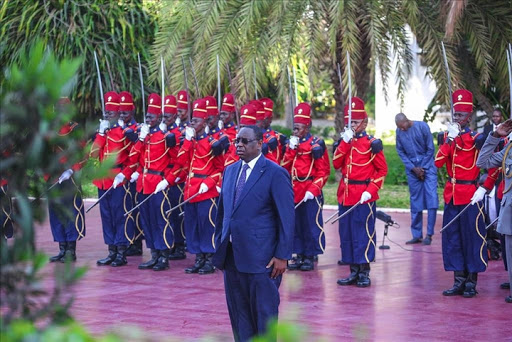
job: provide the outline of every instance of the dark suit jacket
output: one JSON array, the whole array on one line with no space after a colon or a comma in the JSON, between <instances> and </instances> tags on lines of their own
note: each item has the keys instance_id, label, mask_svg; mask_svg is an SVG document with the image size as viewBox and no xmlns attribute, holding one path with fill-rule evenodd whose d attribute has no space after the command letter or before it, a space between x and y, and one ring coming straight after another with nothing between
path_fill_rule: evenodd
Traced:
<instances>
[{"instance_id":1,"label":"dark suit jacket","mask_svg":"<svg viewBox=\"0 0 512 342\"><path fill-rule=\"evenodd\" d=\"M239 272L250 273L263 273L271 271L265 267L272 258L291 259L294 230L295 216L293 194L290 176L285 169L270 161L261 155L250 174L237 203L234 203L235 190L238 176L242 165L242 160L227 167L224 172L222 189L217 213L215 239L216 252L213 259L215 266L220 269L224 269L227 248L231 235L233 252L236 267Z\"/></svg>"},{"instance_id":2,"label":"dark suit jacket","mask_svg":"<svg viewBox=\"0 0 512 342\"><path fill-rule=\"evenodd\" d=\"M484 126L483 134L485 137L486 138L493 129L493 127L492 123L490 124L488 124Z\"/></svg>"}]
</instances>

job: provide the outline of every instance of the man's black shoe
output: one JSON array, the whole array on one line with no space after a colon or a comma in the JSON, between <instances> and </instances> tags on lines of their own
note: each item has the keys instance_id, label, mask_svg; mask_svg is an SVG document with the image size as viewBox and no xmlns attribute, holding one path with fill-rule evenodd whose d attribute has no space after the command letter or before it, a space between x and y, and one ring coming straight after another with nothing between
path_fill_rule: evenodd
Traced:
<instances>
[{"instance_id":1,"label":"man's black shoe","mask_svg":"<svg viewBox=\"0 0 512 342\"><path fill-rule=\"evenodd\" d=\"M142 246L142 242L140 239L129 246L125 253L125 256L141 256L143 253Z\"/></svg>"},{"instance_id":2,"label":"man's black shoe","mask_svg":"<svg viewBox=\"0 0 512 342\"><path fill-rule=\"evenodd\" d=\"M122 266L127 265L127 260L125 254L127 250L127 247L125 246L118 246L117 250L117 254L115 259L111 264L112 267L118 267Z\"/></svg>"},{"instance_id":3,"label":"man's black shoe","mask_svg":"<svg viewBox=\"0 0 512 342\"><path fill-rule=\"evenodd\" d=\"M508 303L512 303L512 296L509 296L505 298L505 301Z\"/></svg>"},{"instance_id":4,"label":"man's black shoe","mask_svg":"<svg viewBox=\"0 0 512 342\"><path fill-rule=\"evenodd\" d=\"M107 257L99 260L97 260L97 265L100 266L105 266L109 265L115 260L117 253L117 247L114 245L109 245L108 248L109 253Z\"/></svg>"},{"instance_id":5,"label":"man's black shoe","mask_svg":"<svg viewBox=\"0 0 512 342\"><path fill-rule=\"evenodd\" d=\"M76 241L69 241L71 242L67 242L67 245L66 250L64 255L59 261L63 263L64 263L67 261L75 262L77 258L76 257Z\"/></svg>"},{"instance_id":6,"label":"man's black shoe","mask_svg":"<svg viewBox=\"0 0 512 342\"><path fill-rule=\"evenodd\" d=\"M59 242L59 253L56 255L49 258L50 263L51 262L55 262L59 261L64 257L66 250L67 246L67 242Z\"/></svg>"},{"instance_id":7,"label":"man's black shoe","mask_svg":"<svg viewBox=\"0 0 512 342\"><path fill-rule=\"evenodd\" d=\"M464 271L455 271L454 274L454 285L449 289L445 290L442 294L445 296L451 296L462 295L464 292L466 279L466 275Z\"/></svg>"},{"instance_id":8,"label":"man's black shoe","mask_svg":"<svg viewBox=\"0 0 512 342\"><path fill-rule=\"evenodd\" d=\"M432 237L431 235L427 235L423 241L423 245L431 245L432 241Z\"/></svg>"},{"instance_id":9,"label":"man's black shoe","mask_svg":"<svg viewBox=\"0 0 512 342\"><path fill-rule=\"evenodd\" d=\"M505 282L501 284L500 283L500 288L503 289L510 289L510 284L509 282Z\"/></svg>"},{"instance_id":10,"label":"man's black shoe","mask_svg":"<svg viewBox=\"0 0 512 342\"><path fill-rule=\"evenodd\" d=\"M367 287L371 286L371 281L369 276L370 270L370 265L368 264L361 264L356 285L358 287Z\"/></svg>"},{"instance_id":11,"label":"man's black shoe","mask_svg":"<svg viewBox=\"0 0 512 342\"><path fill-rule=\"evenodd\" d=\"M215 269L212 262L212 258L213 254L208 254L210 253L206 254L204 265L198 270L198 274L204 275L206 274L210 274L215 272Z\"/></svg>"},{"instance_id":12,"label":"man's black shoe","mask_svg":"<svg viewBox=\"0 0 512 342\"><path fill-rule=\"evenodd\" d=\"M178 245L171 249L169 256L169 260L181 260L186 259L185 246L179 245Z\"/></svg>"},{"instance_id":13,"label":"man's black shoe","mask_svg":"<svg viewBox=\"0 0 512 342\"><path fill-rule=\"evenodd\" d=\"M302 264L304 261L304 256L299 254L297 256L292 258L288 264L287 268L289 269L287 270L298 270L301 268Z\"/></svg>"},{"instance_id":14,"label":"man's black shoe","mask_svg":"<svg viewBox=\"0 0 512 342\"><path fill-rule=\"evenodd\" d=\"M154 271L162 271L168 269L169 269L169 260L168 262L169 254L169 250L163 250L161 251L160 252L160 256L158 257L158 261L154 267L153 268Z\"/></svg>"},{"instance_id":15,"label":"man's black shoe","mask_svg":"<svg viewBox=\"0 0 512 342\"><path fill-rule=\"evenodd\" d=\"M422 238L414 238L406 242L406 244L417 244L422 242Z\"/></svg>"},{"instance_id":16,"label":"man's black shoe","mask_svg":"<svg viewBox=\"0 0 512 342\"><path fill-rule=\"evenodd\" d=\"M344 286L356 284L358 277L359 269L359 265L355 264L351 264L350 267L351 272L347 278L338 279L337 282L338 285Z\"/></svg>"},{"instance_id":17,"label":"man's black shoe","mask_svg":"<svg viewBox=\"0 0 512 342\"><path fill-rule=\"evenodd\" d=\"M155 249L151 249L151 259L145 262L138 265L138 269L152 269L157 263L160 255L159 251Z\"/></svg>"},{"instance_id":18,"label":"man's black shoe","mask_svg":"<svg viewBox=\"0 0 512 342\"><path fill-rule=\"evenodd\" d=\"M204 266L206 259L205 261L205 257L203 253L200 253L196 255L196 257L195 262L193 266L185 269L185 273L189 274L198 273L198 271Z\"/></svg>"},{"instance_id":19,"label":"man's black shoe","mask_svg":"<svg viewBox=\"0 0 512 342\"><path fill-rule=\"evenodd\" d=\"M337 264L340 265L348 265L350 264L345 262L341 259L337 261Z\"/></svg>"},{"instance_id":20,"label":"man's black shoe","mask_svg":"<svg viewBox=\"0 0 512 342\"><path fill-rule=\"evenodd\" d=\"M305 257L303 260L301 267L300 265L300 270L303 271L310 271L314 270L314 264L313 257Z\"/></svg>"}]
</instances>

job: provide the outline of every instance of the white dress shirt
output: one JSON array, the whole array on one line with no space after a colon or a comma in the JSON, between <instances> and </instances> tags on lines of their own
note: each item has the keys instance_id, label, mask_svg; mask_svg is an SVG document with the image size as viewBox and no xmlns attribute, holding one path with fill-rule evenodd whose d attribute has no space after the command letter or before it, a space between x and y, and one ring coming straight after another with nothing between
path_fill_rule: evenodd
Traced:
<instances>
[{"instance_id":1,"label":"white dress shirt","mask_svg":"<svg viewBox=\"0 0 512 342\"><path fill-rule=\"evenodd\" d=\"M241 167L238 175L236 184L238 184L239 179L243 169L244 165L248 164L248 168L246 172L246 181L247 181L256 163L261 156L262 155L261 152L258 156L253 159L248 163L247 163L244 161L242 161L242 167Z\"/></svg>"}]
</instances>

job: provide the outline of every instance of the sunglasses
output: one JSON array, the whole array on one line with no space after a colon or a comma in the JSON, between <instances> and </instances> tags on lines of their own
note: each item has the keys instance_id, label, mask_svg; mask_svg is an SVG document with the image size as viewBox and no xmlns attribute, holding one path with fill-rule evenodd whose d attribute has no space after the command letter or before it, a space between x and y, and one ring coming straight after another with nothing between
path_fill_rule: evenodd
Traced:
<instances>
[{"instance_id":1,"label":"sunglasses","mask_svg":"<svg viewBox=\"0 0 512 342\"><path fill-rule=\"evenodd\" d=\"M250 140L246 138L235 138L234 142L235 144L239 144L240 142L244 145L246 145L250 143L251 142L259 140L257 139L252 139Z\"/></svg>"}]
</instances>

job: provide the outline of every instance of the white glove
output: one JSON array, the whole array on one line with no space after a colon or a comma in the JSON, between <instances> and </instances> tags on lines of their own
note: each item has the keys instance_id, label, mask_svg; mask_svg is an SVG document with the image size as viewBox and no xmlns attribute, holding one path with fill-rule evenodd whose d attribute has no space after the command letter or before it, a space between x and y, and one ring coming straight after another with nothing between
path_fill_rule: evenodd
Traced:
<instances>
[{"instance_id":1,"label":"white glove","mask_svg":"<svg viewBox=\"0 0 512 342\"><path fill-rule=\"evenodd\" d=\"M219 194L221 193L221 187L217 186L216 185L216 189Z\"/></svg>"},{"instance_id":2,"label":"white glove","mask_svg":"<svg viewBox=\"0 0 512 342\"><path fill-rule=\"evenodd\" d=\"M483 187L480 186L475 192L472 197L471 200L471 205L473 205L483 200L485 195L487 192L487 190Z\"/></svg>"},{"instance_id":3,"label":"white glove","mask_svg":"<svg viewBox=\"0 0 512 342\"><path fill-rule=\"evenodd\" d=\"M208 187L205 183L201 183L200 188L198 193L201 194L206 193L208 191Z\"/></svg>"},{"instance_id":4,"label":"white glove","mask_svg":"<svg viewBox=\"0 0 512 342\"><path fill-rule=\"evenodd\" d=\"M163 122L162 121L159 125L159 129L164 132L167 131L167 125Z\"/></svg>"},{"instance_id":5,"label":"white glove","mask_svg":"<svg viewBox=\"0 0 512 342\"><path fill-rule=\"evenodd\" d=\"M340 135L343 140L345 143L349 143L351 139L352 139L354 135L354 131L353 130L349 128L345 128L345 129Z\"/></svg>"},{"instance_id":6,"label":"white glove","mask_svg":"<svg viewBox=\"0 0 512 342\"><path fill-rule=\"evenodd\" d=\"M512 131L508 136L507 138L510 140L508 141L512 140Z\"/></svg>"},{"instance_id":7,"label":"white glove","mask_svg":"<svg viewBox=\"0 0 512 342\"><path fill-rule=\"evenodd\" d=\"M136 172L133 172L130 179L130 183L133 183L138 180L139 176L140 176L139 172L135 171Z\"/></svg>"},{"instance_id":8,"label":"white glove","mask_svg":"<svg viewBox=\"0 0 512 342\"><path fill-rule=\"evenodd\" d=\"M145 124L145 123L141 125L139 136L139 140L144 141L146 137L149 133L150 127L149 129L149 125Z\"/></svg>"},{"instance_id":9,"label":"white glove","mask_svg":"<svg viewBox=\"0 0 512 342\"><path fill-rule=\"evenodd\" d=\"M178 116L178 118L176 118L175 123L178 127L179 126L181 122L181 120Z\"/></svg>"},{"instance_id":10,"label":"white glove","mask_svg":"<svg viewBox=\"0 0 512 342\"><path fill-rule=\"evenodd\" d=\"M361 196L361 198L359 202L361 204L362 204L367 201L371 199L372 195L369 192L365 191L364 191Z\"/></svg>"},{"instance_id":11,"label":"white glove","mask_svg":"<svg viewBox=\"0 0 512 342\"><path fill-rule=\"evenodd\" d=\"M289 140L289 147L292 149L296 149L299 143L299 138L296 136L291 136Z\"/></svg>"},{"instance_id":12,"label":"white glove","mask_svg":"<svg viewBox=\"0 0 512 342\"><path fill-rule=\"evenodd\" d=\"M218 123L218 127L221 131L224 127L224 124L222 120L219 120Z\"/></svg>"},{"instance_id":13,"label":"white glove","mask_svg":"<svg viewBox=\"0 0 512 342\"><path fill-rule=\"evenodd\" d=\"M64 181L69 180L73 173L74 173L72 169L67 169L69 170L64 171L61 175L58 180L59 185L60 184Z\"/></svg>"},{"instance_id":14,"label":"white glove","mask_svg":"<svg viewBox=\"0 0 512 342\"><path fill-rule=\"evenodd\" d=\"M185 130L185 137L187 141L188 139L190 142L195 135L195 129L193 127L187 126Z\"/></svg>"},{"instance_id":15,"label":"white glove","mask_svg":"<svg viewBox=\"0 0 512 342\"><path fill-rule=\"evenodd\" d=\"M108 128L109 128L110 124L108 120L100 119L99 122L100 122L98 130L99 134L103 135Z\"/></svg>"},{"instance_id":16,"label":"white glove","mask_svg":"<svg viewBox=\"0 0 512 342\"><path fill-rule=\"evenodd\" d=\"M182 179L180 177L176 177L175 179L175 183L177 183Z\"/></svg>"},{"instance_id":17,"label":"white glove","mask_svg":"<svg viewBox=\"0 0 512 342\"><path fill-rule=\"evenodd\" d=\"M118 125L122 128L126 127L125 126L125 123L122 119L118 119Z\"/></svg>"},{"instance_id":18,"label":"white glove","mask_svg":"<svg viewBox=\"0 0 512 342\"><path fill-rule=\"evenodd\" d=\"M118 173L114 179L113 183L113 187L114 189L118 187L117 186L123 182L125 178L124 174L120 173L119 174Z\"/></svg>"},{"instance_id":19,"label":"white glove","mask_svg":"<svg viewBox=\"0 0 512 342\"><path fill-rule=\"evenodd\" d=\"M459 135L460 131L459 125L456 123L451 123L447 125L448 137L451 141L452 140Z\"/></svg>"},{"instance_id":20,"label":"white glove","mask_svg":"<svg viewBox=\"0 0 512 342\"><path fill-rule=\"evenodd\" d=\"M166 189L169 185L168 181L165 179L164 179L158 183L154 192L155 194L161 191Z\"/></svg>"},{"instance_id":21,"label":"white glove","mask_svg":"<svg viewBox=\"0 0 512 342\"><path fill-rule=\"evenodd\" d=\"M309 191L306 191L305 195L303 199L303 202L308 202L306 201L310 200L314 199L314 195Z\"/></svg>"}]
</instances>

